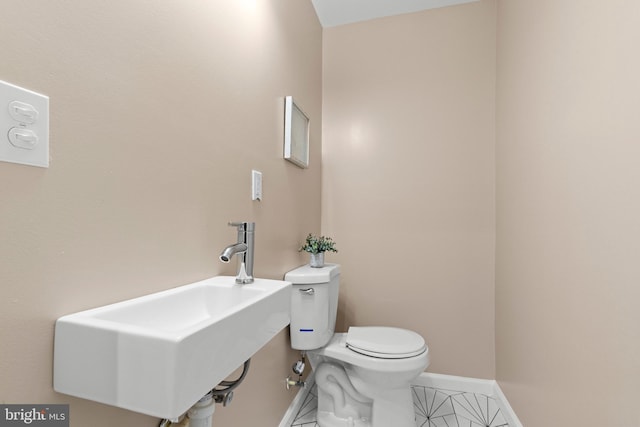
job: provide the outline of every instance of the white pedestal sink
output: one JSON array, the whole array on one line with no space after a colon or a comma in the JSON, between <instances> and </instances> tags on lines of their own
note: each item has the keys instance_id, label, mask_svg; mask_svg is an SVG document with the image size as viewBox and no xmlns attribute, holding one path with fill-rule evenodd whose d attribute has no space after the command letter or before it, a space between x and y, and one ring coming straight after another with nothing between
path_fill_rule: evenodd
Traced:
<instances>
[{"instance_id":1,"label":"white pedestal sink","mask_svg":"<svg viewBox=\"0 0 640 427\"><path fill-rule=\"evenodd\" d=\"M54 356L54 389L59 392L115 406L161 418L173 419L184 413L201 397L240 366L288 324L290 319L290 283L284 281L257 279L252 284L238 285L232 276L220 276L161 292L122 302L61 317L56 321Z\"/></svg>"}]
</instances>

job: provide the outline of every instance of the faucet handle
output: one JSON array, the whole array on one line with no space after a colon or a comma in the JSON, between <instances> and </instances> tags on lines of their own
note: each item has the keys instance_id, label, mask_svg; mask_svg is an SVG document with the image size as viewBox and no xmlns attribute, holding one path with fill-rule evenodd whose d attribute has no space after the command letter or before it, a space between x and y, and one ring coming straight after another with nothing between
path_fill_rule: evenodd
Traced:
<instances>
[{"instance_id":1,"label":"faucet handle","mask_svg":"<svg viewBox=\"0 0 640 427\"><path fill-rule=\"evenodd\" d=\"M255 222L229 222L228 225L231 226L237 227L239 231L253 232L255 228Z\"/></svg>"}]
</instances>

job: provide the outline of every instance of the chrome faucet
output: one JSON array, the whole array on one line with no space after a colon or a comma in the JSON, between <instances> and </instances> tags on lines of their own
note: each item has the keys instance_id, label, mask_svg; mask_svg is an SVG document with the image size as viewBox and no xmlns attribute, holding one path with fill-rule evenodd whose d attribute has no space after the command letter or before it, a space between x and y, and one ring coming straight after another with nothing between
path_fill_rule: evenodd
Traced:
<instances>
[{"instance_id":1,"label":"chrome faucet","mask_svg":"<svg viewBox=\"0 0 640 427\"><path fill-rule=\"evenodd\" d=\"M254 247L254 238L255 222L231 222L227 225L237 227L237 243L227 246L222 252L219 258L223 263L228 263L234 255L238 254L238 271L236 279L236 283L241 284L246 284L254 282L253 273Z\"/></svg>"}]
</instances>

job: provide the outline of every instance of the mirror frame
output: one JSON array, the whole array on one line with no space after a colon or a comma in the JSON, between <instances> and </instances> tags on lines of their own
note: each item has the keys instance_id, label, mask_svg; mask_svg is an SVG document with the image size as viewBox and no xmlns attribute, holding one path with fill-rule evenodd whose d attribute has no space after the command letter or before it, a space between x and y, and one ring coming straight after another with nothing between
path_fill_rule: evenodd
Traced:
<instances>
[{"instance_id":1,"label":"mirror frame","mask_svg":"<svg viewBox=\"0 0 640 427\"><path fill-rule=\"evenodd\" d=\"M310 121L308 117L304 112L294 101L292 96L285 96L285 118L284 141L284 158L289 161L302 168L307 168L309 164L309 129Z\"/></svg>"}]
</instances>

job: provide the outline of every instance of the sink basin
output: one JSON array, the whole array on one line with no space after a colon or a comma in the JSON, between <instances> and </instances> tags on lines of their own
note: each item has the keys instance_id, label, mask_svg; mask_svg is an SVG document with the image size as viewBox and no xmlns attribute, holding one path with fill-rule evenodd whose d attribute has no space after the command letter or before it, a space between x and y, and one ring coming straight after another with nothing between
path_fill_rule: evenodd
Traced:
<instances>
[{"instance_id":1,"label":"sink basin","mask_svg":"<svg viewBox=\"0 0 640 427\"><path fill-rule=\"evenodd\" d=\"M236 285L234 276L218 276L209 279L141 297L61 317L56 321L54 355L54 389L59 392L127 409L160 418L174 419L184 413L206 393L232 373L288 324L290 319L290 282L255 278L254 284Z\"/></svg>"}]
</instances>

